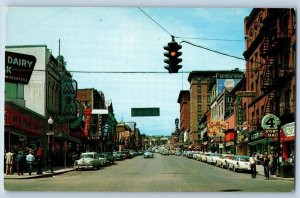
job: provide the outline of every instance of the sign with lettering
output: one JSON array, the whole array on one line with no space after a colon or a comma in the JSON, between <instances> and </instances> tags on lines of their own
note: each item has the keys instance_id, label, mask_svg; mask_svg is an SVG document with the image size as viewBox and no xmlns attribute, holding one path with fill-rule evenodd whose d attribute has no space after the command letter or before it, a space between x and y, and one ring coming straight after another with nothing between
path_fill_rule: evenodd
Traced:
<instances>
[{"instance_id":1,"label":"sign with lettering","mask_svg":"<svg viewBox=\"0 0 300 198\"><path fill-rule=\"evenodd\" d=\"M28 84L34 68L36 61L36 60L35 56L5 51L5 82L17 83L24 84Z\"/></svg>"},{"instance_id":2,"label":"sign with lettering","mask_svg":"<svg viewBox=\"0 0 300 198\"><path fill-rule=\"evenodd\" d=\"M277 138L278 136L278 130L274 130L270 129L272 130L268 129L270 130L267 129L265 130L264 131L264 137L269 138L274 138L272 137Z\"/></svg>"},{"instance_id":3,"label":"sign with lettering","mask_svg":"<svg viewBox=\"0 0 300 198\"><path fill-rule=\"evenodd\" d=\"M256 96L256 92L254 91L237 91L236 94L237 96L244 97L255 97Z\"/></svg>"},{"instance_id":4,"label":"sign with lettering","mask_svg":"<svg viewBox=\"0 0 300 198\"><path fill-rule=\"evenodd\" d=\"M269 114L265 116L262 119L262 128L265 129L278 129L278 127L280 124L281 123L279 119L276 115L272 114Z\"/></svg>"},{"instance_id":5,"label":"sign with lettering","mask_svg":"<svg viewBox=\"0 0 300 198\"><path fill-rule=\"evenodd\" d=\"M289 123L282 126L282 129L286 137L290 137L295 135L295 122L291 122L293 123Z\"/></svg>"},{"instance_id":6,"label":"sign with lettering","mask_svg":"<svg viewBox=\"0 0 300 198\"><path fill-rule=\"evenodd\" d=\"M62 82L61 96L62 102L61 101L62 116L66 119L72 119L76 118L77 112L77 104L75 100L77 95L77 83L75 80L69 79L67 79L63 81Z\"/></svg>"}]
</instances>

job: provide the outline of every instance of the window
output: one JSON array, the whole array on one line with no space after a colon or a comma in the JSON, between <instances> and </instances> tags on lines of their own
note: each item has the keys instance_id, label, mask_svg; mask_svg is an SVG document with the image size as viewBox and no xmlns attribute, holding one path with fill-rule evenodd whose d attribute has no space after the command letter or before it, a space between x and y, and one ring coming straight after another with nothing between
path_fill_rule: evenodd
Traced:
<instances>
[{"instance_id":1,"label":"window","mask_svg":"<svg viewBox=\"0 0 300 198\"><path fill-rule=\"evenodd\" d=\"M199 103L202 103L202 96L200 94L197 99L198 104Z\"/></svg>"},{"instance_id":2,"label":"window","mask_svg":"<svg viewBox=\"0 0 300 198\"><path fill-rule=\"evenodd\" d=\"M201 85L198 85L197 88L197 93L201 93Z\"/></svg>"},{"instance_id":3,"label":"window","mask_svg":"<svg viewBox=\"0 0 300 198\"><path fill-rule=\"evenodd\" d=\"M211 104L211 99L209 94L207 97L207 104Z\"/></svg>"},{"instance_id":4,"label":"window","mask_svg":"<svg viewBox=\"0 0 300 198\"><path fill-rule=\"evenodd\" d=\"M198 113L202 114L200 113L202 113L202 108L201 104L199 105L198 106L198 110L197 108Z\"/></svg>"}]
</instances>

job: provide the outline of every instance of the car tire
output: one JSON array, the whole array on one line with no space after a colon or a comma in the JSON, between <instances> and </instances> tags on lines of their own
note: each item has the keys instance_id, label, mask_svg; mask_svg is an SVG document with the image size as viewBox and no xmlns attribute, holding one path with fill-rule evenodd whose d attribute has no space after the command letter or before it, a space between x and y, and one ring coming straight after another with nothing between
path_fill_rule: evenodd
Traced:
<instances>
[{"instance_id":1,"label":"car tire","mask_svg":"<svg viewBox=\"0 0 300 198\"><path fill-rule=\"evenodd\" d=\"M233 171L236 172L237 172L237 168L236 170L235 166L233 166Z\"/></svg>"}]
</instances>

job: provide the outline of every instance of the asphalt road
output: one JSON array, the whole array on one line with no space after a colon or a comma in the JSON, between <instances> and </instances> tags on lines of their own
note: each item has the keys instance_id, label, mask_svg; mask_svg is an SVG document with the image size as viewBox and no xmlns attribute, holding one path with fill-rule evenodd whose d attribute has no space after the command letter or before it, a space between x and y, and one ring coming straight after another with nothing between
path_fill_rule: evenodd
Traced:
<instances>
[{"instance_id":1,"label":"asphalt road","mask_svg":"<svg viewBox=\"0 0 300 198\"><path fill-rule=\"evenodd\" d=\"M145 159L141 156L121 161L116 161L116 164L101 168L100 170L84 171L74 171L53 177L48 178L28 179L23 180L17 179L6 179L4 182L4 188L8 191L34 191L77 192L290 192L294 191L294 182L281 180L266 180L260 175L256 179L252 179L250 173L237 173L180 156L162 156L156 153L154 159Z\"/></svg>"}]
</instances>

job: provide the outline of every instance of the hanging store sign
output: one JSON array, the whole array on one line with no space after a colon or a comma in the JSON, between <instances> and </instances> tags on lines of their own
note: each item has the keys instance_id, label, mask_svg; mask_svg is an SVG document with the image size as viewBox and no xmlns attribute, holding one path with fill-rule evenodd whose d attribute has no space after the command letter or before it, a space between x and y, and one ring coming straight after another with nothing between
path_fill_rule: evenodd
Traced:
<instances>
[{"instance_id":1,"label":"hanging store sign","mask_svg":"<svg viewBox=\"0 0 300 198\"><path fill-rule=\"evenodd\" d=\"M256 92L254 91L238 91L234 94L236 94L236 96L245 97L255 97L256 96Z\"/></svg>"},{"instance_id":2,"label":"hanging store sign","mask_svg":"<svg viewBox=\"0 0 300 198\"><path fill-rule=\"evenodd\" d=\"M265 129L271 130L275 129L274 130L278 129L278 127L281 123L279 119L276 115L272 114L269 114L265 116L262 119L262 128Z\"/></svg>"},{"instance_id":3,"label":"hanging store sign","mask_svg":"<svg viewBox=\"0 0 300 198\"><path fill-rule=\"evenodd\" d=\"M77 104L75 98L76 100L77 92L77 83L76 81L71 79L68 79L63 81L62 82L61 97L62 103L61 101L62 116L66 119L70 120L71 119L75 119L77 116Z\"/></svg>"},{"instance_id":4,"label":"hanging store sign","mask_svg":"<svg viewBox=\"0 0 300 198\"><path fill-rule=\"evenodd\" d=\"M30 80L34 67L36 63L36 59L35 56L5 51L5 82L17 83L24 84L28 84Z\"/></svg>"},{"instance_id":5,"label":"hanging store sign","mask_svg":"<svg viewBox=\"0 0 300 198\"><path fill-rule=\"evenodd\" d=\"M289 123L282 126L282 129L286 137L290 137L295 135L295 122L291 122L293 123Z\"/></svg>"},{"instance_id":6,"label":"hanging store sign","mask_svg":"<svg viewBox=\"0 0 300 198\"><path fill-rule=\"evenodd\" d=\"M90 124L92 112L92 109L91 108L87 108L86 110L85 108L83 112L85 116L84 123L84 128L83 132L85 137L87 137L89 134Z\"/></svg>"}]
</instances>

